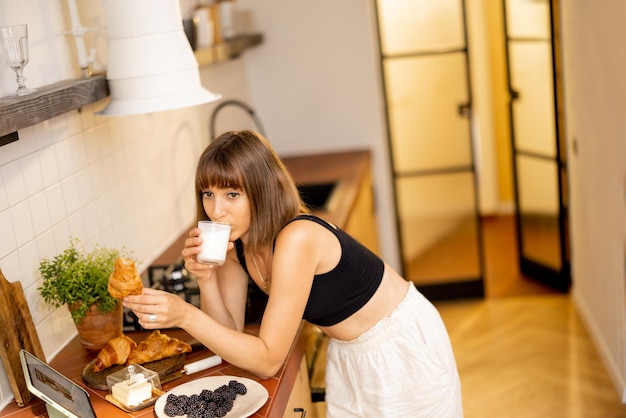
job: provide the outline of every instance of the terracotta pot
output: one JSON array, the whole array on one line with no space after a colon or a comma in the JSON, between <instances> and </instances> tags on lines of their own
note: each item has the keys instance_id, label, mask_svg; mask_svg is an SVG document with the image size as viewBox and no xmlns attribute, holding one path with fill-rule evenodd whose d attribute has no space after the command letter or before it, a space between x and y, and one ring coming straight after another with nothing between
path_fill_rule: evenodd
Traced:
<instances>
[{"instance_id":1,"label":"terracotta pot","mask_svg":"<svg viewBox=\"0 0 626 418\"><path fill-rule=\"evenodd\" d=\"M89 351L100 351L110 339L121 336L123 328L123 305L119 303L114 311L105 313L100 312L96 305L92 305L90 310L80 323L75 323L81 344ZM70 305L69 310L73 309Z\"/></svg>"}]
</instances>

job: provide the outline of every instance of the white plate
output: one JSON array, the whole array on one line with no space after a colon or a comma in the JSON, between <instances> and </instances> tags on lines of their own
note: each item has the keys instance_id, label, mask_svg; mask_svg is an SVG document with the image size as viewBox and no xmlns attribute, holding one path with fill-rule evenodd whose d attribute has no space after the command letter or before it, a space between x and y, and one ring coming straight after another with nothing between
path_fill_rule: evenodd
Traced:
<instances>
[{"instance_id":1,"label":"white plate","mask_svg":"<svg viewBox=\"0 0 626 418\"><path fill-rule=\"evenodd\" d=\"M194 394L200 394L203 389L214 390L223 385L228 385L229 381L234 380L238 381L245 385L248 392L244 395L237 395L232 410L225 416L229 418L240 418L249 417L261 408L266 402L269 396L267 390L259 383L251 379L235 376L211 376L202 378L183 384L172 389L157 399L154 410L158 418L171 418L163 412L166 404L168 395L173 394L179 396L184 394L190 396Z\"/></svg>"}]
</instances>

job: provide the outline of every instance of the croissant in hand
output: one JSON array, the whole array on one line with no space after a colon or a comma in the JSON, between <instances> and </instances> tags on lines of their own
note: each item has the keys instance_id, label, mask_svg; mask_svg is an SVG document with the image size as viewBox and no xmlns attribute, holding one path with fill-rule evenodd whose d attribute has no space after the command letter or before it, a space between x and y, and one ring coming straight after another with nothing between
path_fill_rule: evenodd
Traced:
<instances>
[{"instance_id":1,"label":"croissant in hand","mask_svg":"<svg viewBox=\"0 0 626 418\"><path fill-rule=\"evenodd\" d=\"M143 283L141 278L137 271L134 261L124 257L118 257L115 262L115 268L108 281L108 290L111 296L115 298L124 298L124 296L141 294L143 289Z\"/></svg>"},{"instance_id":2,"label":"croissant in hand","mask_svg":"<svg viewBox=\"0 0 626 418\"><path fill-rule=\"evenodd\" d=\"M99 352L93 367L93 372L99 372L116 364L124 364L127 360L129 353L138 345L132 339L125 335L120 336L108 341L104 348Z\"/></svg>"},{"instance_id":3,"label":"croissant in hand","mask_svg":"<svg viewBox=\"0 0 626 418\"><path fill-rule=\"evenodd\" d=\"M127 360L127 363L143 364L180 354L193 351L190 345L180 340L161 334L159 330L155 330L144 340L139 343L130 353Z\"/></svg>"}]
</instances>

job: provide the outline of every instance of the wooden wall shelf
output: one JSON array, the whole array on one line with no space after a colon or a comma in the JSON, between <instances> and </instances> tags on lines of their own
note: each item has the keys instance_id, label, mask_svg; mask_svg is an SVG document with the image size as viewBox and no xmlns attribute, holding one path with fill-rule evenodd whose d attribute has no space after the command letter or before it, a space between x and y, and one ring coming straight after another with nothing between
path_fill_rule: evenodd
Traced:
<instances>
[{"instance_id":1,"label":"wooden wall shelf","mask_svg":"<svg viewBox=\"0 0 626 418\"><path fill-rule=\"evenodd\" d=\"M255 34L239 35L236 37L206 48L202 48L194 50L197 61L200 67L206 66L212 64L229 60L238 57L244 50L260 44L263 42L263 38L262 34L256 33Z\"/></svg>"},{"instance_id":2,"label":"wooden wall shelf","mask_svg":"<svg viewBox=\"0 0 626 418\"><path fill-rule=\"evenodd\" d=\"M67 80L37 88L37 92L28 96L16 97L0 97L0 146L18 139L15 133L19 130L37 124L73 110L75 110L105 98L109 95L109 87L104 75L98 75L88 78L73 80ZM195 55L200 67L236 58L245 50L262 43L264 37L260 34L252 34L248 35L240 35L234 38L213 46L196 50Z\"/></svg>"},{"instance_id":3,"label":"wooden wall shelf","mask_svg":"<svg viewBox=\"0 0 626 418\"><path fill-rule=\"evenodd\" d=\"M107 97L109 93L108 85L104 76L99 75L88 78L73 80L66 80L46 86L38 87L36 93L15 98L9 97L0 98L0 136L4 136L25 128L53 118L62 114L79 108Z\"/></svg>"}]
</instances>

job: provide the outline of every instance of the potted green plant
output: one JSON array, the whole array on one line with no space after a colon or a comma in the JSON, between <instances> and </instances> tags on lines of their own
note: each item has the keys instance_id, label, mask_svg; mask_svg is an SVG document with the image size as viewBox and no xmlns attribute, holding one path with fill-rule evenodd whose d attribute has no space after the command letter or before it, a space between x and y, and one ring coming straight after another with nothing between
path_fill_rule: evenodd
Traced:
<instances>
[{"instance_id":1,"label":"potted green plant","mask_svg":"<svg viewBox=\"0 0 626 418\"><path fill-rule=\"evenodd\" d=\"M90 351L99 351L110 339L118 336L122 333L123 313L121 302L110 295L107 288L109 277L114 270L115 260L119 257L133 258L125 248L120 249L108 248L96 244L92 249L80 248L78 238L71 238L69 246L61 253L52 258L45 258L40 262L39 271L43 279L43 283L38 289L45 302L55 307L59 307L67 304L72 318L77 328L82 345Z\"/></svg>"}]
</instances>

